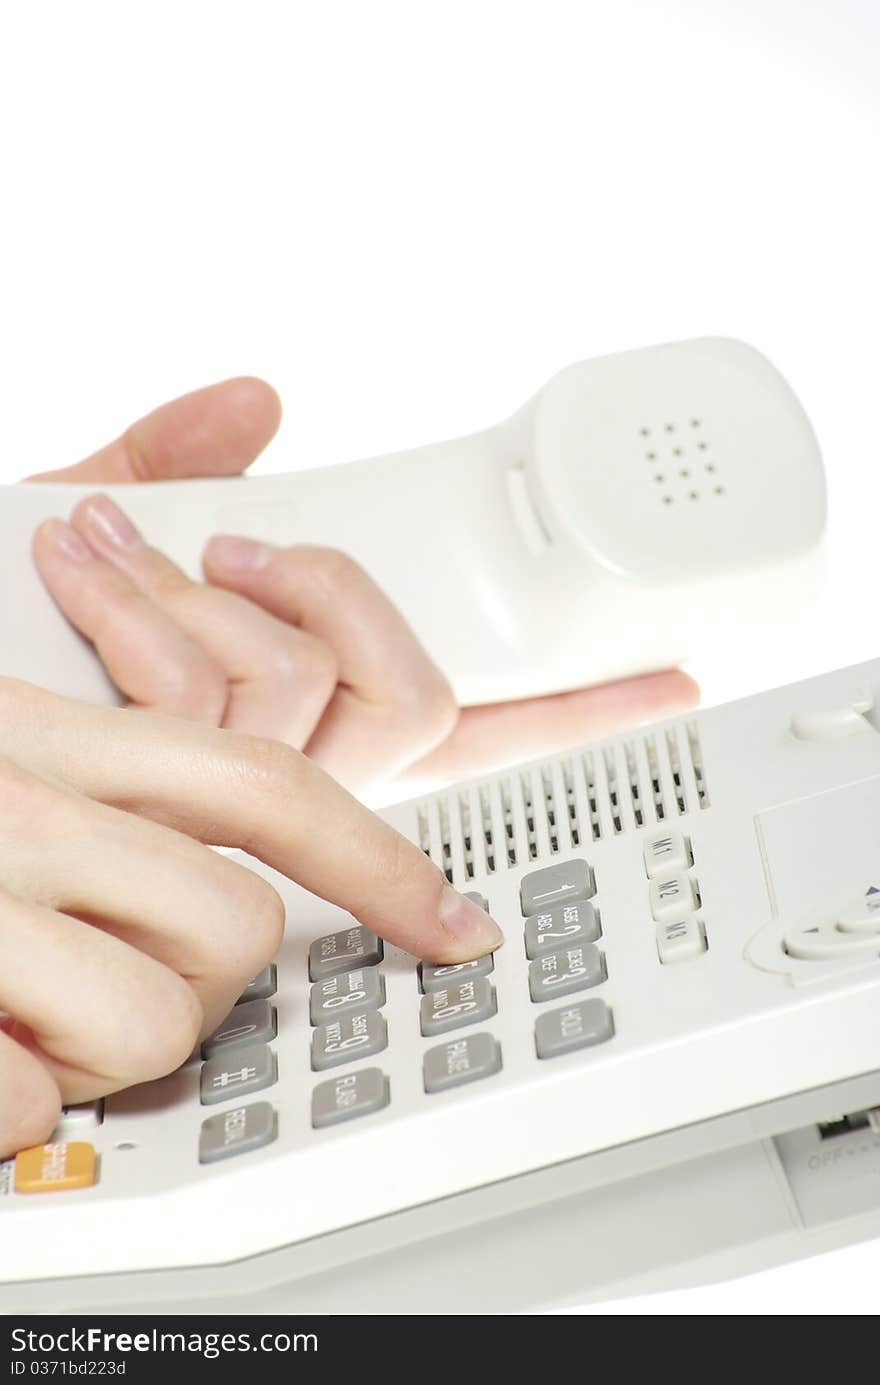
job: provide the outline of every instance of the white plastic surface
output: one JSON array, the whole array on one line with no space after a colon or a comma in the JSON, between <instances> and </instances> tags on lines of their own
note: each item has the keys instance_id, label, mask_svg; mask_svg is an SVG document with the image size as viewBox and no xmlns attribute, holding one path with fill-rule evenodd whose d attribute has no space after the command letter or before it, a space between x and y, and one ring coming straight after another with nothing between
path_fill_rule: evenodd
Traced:
<instances>
[{"instance_id":1,"label":"white plastic surface","mask_svg":"<svg viewBox=\"0 0 880 1385\"><path fill-rule=\"evenodd\" d=\"M456 884L484 893L507 934L491 979L498 992L498 1017L484 1025L502 1044L503 1070L486 1081L428 1097L421 1088L421 1059L433 1041L420 1037L415 960L389 947L384 965L390 1047L373 1060L390 1079L391 1103L382 1113L318 1132L308 1122L311 1087L325 1076L309 1072L306 956L311 939L345 925L342 913L288 885L289 931L279 959L278 1085L266 1093L279 1112L279 1139L267 1149L209 1167L198 1166L198 1062L159 1082L110 1098L95 1142L102 1156L97 1188L45 1198L0 1194L5 1276L10 1280L216 1263L288 1244L504 1178L873 1070L877 1064L880 950L840 965L789 958L782 947L786 929L834 919L870 886L880 867L875 824L880 814L880 733L805 743L790 734L791 719L827 702L880 694L880 660L530 766L390 810L385 816L447 865ZM574 857L585 857L594 871L608 978L589 994L604 997L614 1013L615 1036L599 1047L543 1063L536 1058L532 1031L539 1008L529 1000L518 893L525 872ZM690 843L708 951L665 967L657 955L644 841L668 825Z\"/></svg>"},{"instance_id":2,"label":"white plastic surface","mask_svg":"<svg viewBox=\"0 0 880 1385\"><path fill-rule=\"evenodd\" d=\"M465 704L542 694L678 664L692 655L784 625L809 608L817 590L825 512L824 475L812 429L785 381L762 355L735 340L705 339L623 353L574 365L557 376L512 419L482 434L397 455L291 475L109 488L146 534L196 576L204 543L213 532L242 533L281 544L308 543L341 548L356 558L394 599ZM112 702L116 694L84 644L57 613L29 562L30 537L40 519L69 513L85 487L23 485L0 488L0 574L13 598L0 605L0 670L75 695Z\"/></svg>"}]
</instances>

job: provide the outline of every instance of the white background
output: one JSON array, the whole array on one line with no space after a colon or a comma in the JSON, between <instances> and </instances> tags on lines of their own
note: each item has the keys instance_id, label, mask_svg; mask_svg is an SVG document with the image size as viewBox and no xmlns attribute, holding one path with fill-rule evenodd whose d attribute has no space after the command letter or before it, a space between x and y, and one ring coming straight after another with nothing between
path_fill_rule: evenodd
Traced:
<instances>
[{"instance_id":1,"label":"white background","mask_svg":"<svg viewBox=\"0 0 880 1385\"><path fill-rule=\"evenodd\" d=\"M284 395L287 422L261 466L275 470L370 455L470 431L503 418L566 362L623 348L717 331L751 340L782 368L810 412L827 458L831 506L829 595L818 617L788 640L731 650L695 663L710 700L875 654L878 453L880 5L869 0L691 0L587 2L275 3L270 2L32 3L0 7L0 279L1 481L77 459L155 403L202 383L240 372L265 374ZM880 1248L873 1245L703 1293L667 1295L658 1312L841 1312L873 1309Z\"/></svg>"}]
</instances>

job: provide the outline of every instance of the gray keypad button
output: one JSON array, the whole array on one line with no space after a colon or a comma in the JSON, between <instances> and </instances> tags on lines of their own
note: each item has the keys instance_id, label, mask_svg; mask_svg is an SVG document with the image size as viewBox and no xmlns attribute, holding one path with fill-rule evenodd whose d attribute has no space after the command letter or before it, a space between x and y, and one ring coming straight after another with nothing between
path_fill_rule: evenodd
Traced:
<instances>
[{"instance_id":1,"label":"gray keypad button","mask_svg":"<svg viewBox=\"0 0 880 1385\"><path fill-rule=\"evenodd\" d=\"M603 955L592 943L585 943L543 954L529 964L529 982L531 998L535 1002L543 1002L596 985L603 981L606 975Z\"/></svg>"},{"instance_id":2,"label":"gray keypad button","mask_svg":"<svg viewBox=\"0 0 880 1385\"><path fill-rule=\"evenodd\" d=\"M481 893L474 891L463 892L463 897L475 904L486 912L489 912L489 907L487 899Z\"/></svg>"},{"instance_id":3,"label":"gray keypad button","mask_svg":"<svg viewBox=\"0 0 880 1385\"><path fill-rule=\"evenodd\" d=\"M374 966L381 962L383 955L382 942L376 935L362 925L354 925L347 929L320 937L311 943L309 954L309 976L312 981L317 981L342 971L349 970L357 966Z\"/></svg>"},{"instance_id":4,"label":"gray keypad button","mask_svg":"<svg viewBox=\"0 0 880 1385\"><path fill-rule=\"evenodd\" d=\"M313 1070L320 1071L378 1053L387 1047L387 1027L384 1017L376 1010L361 1010L353 1014L345 1014L319 1026L313 1031L311 1047L311 1065Z\"/></svg>"},{"instance_id":5,"label":"gray keypad button","mask_svg":"<svg viewBox=\"0 0 880 1385\"><path fill-rule=\"evenodd\" d=\"M423 1074L425 1091L430 1094L487 1077L499 1071L501 1067L501 1055L500 1046L490 1033L460 1036L431 1049L425 1054L423 1062Z\"/></svg>"},{"instance_id":6,"label":"gray keypad button","mask_svg":"<svg viewBox=\"0 0 880 1385\"><path fill-rule=\"evenodd\" d=\"M239 1003L260 999L267 999L274 995L277 989L277 968L275 963L270 963L252 979L239 998Z\"/></svg>"},{"instance_id":7,"label":"gray keypad button","mask_svg":"<svg viewBox=\"0 0 880 1385\"><path fill-rule=\"evenodd\" d=\"M202 1123L199 1145L199 1162L212 1163L263 1147L274 1141L277 1136L277 1112L268 1102L258 1102L249 1105L236 1107L210 1117Z\"/></svg>"},{"instance_id":8,"label":"gray keypad button","mask_svg":"<svg viewBox=\"0 0 880 1385\"><path fill-rule=\"evenodd\" d=\"M252 1000L235 1006L216 1030L202 1043L202 1058L209 1059L227 1047L270 1042L277 1034L277 1020L275 1008L266 1000Z\"/></svg>"},{"instance_id":9,"label":"gray keypad button","mask_svg":"<svg viewBox=\"0 0 880 1385\"><path fill-rule=\"evenodd\" d=\"M528 959L534 959L546 952L582 942L595 942L601 934L598 918L592 904L580 901L556 906L549 910L533 915L527 919L524 932L526 952Z\"/></svg>"},{"instance_id":10,"label":"gray keypad button","mask_svg":"<svg viewBox=\"0 0 880 1385\"><path fill-rule=\"evenodd\" d=\"M612 1013L605 1001L598 998L589 998L540 1015L535 1024L536 1051L539 1059L548 1059L604 1042L613 1036L614 1026Z\"/></svg>"},{"instance_id":11,"label":"gray keypad button","mask_svg":"<svg viewBox=\"0 0 880 1385\"><path fill-rule=\"evenodd\" d=\"M426 1037L437 1035L463 1026L483 1022L496 1014L497 1006L494 987L484 977L452 981L444 987L423 996L420 1007L420 1018L421 1032Z\"/></svg>"},{"instance_id":12,"label":"gray keypad button","mask_svg":"<svg viewBox=\"0 0 880 1385\"><path fill-rule=\"evenodd\" d=\"M590 867L582 858L556 864L530 873L523 877L521 884L521 905L523 915L527 917L540 912L544 912L557 905L590 898L594 892Z\"/></svg>"},{"instance_id":13,"label":"gray keypad button","mask_svg":"<svg viewBox=\"0 0 880 1385\"><path fill-rule=\"evenodd\" d=\"M252 1045L239 1049L232 1046L203 1064L200 1076L200 1103L207 1105L232 1100L239 1100L242 1096L267 1088L275 1083L277 1075L276 1059L273 1051L265 1045Z\"/></svg>"},{"instance_id":14,"label":"gray keypad button","mask_svg":"<svg viewBox=\"0 0 880 1385\"><path fill-rule=\"evenodd\" d=\"M418 970L421 987L425 993L442 989L451 981L471 977L479 977L489 975L494 969L493 955L489 954L477 959L460 963L440 965L420 963Z\"/></svg>"},{"instance_id":15,"label":"gray keypad button","mask_svg":"<svg viewBox=\"0 0 880 1385\"><path fill-rule=\"evenodd\" d=\"M385 1001L384 977L374 969L365 967L337 974L313 984L310 993L310 1018L312 1025L317 1025L338 1017L350 1007L352 1011L382 1007Z\"/></svg>"},{"instance_id":16,"label":"gray keypad button","mask_svg":"<svg viewBox=\"0 0 880 1385\"><path fill-rule=\"evenodd\" d=\"M379 1068L368 1068L356 1070L321 1083L315 1087L312 1096L312 1124L314 1128L321 1128L376 1112L388 1104L390 1097L388 1080Z\"/></svg>"}]
</instances>

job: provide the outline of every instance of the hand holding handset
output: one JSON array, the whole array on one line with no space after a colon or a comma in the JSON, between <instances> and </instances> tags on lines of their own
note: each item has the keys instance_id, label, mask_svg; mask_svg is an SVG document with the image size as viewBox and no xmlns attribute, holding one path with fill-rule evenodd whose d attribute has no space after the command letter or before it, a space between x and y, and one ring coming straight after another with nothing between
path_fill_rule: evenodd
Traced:
<instances>
[{"instance_id":1,"label":"hand holding handset","mask_svg":"<svg viewBox=\"0 0 880 1385\"><path fill-rule=\"evenodd\" d=\"M347 551L391 595L464 704L550 693L674 665L717 640L789 620L807 606L816 590L825 508L823 468L810 424L786 383L765 358L740 342L705 339L633 351L581 363L562 372L510 420L477 435L381 458L288 475L109 487L144 534L196 576L204 543L215 532L238 533L282 544L323 544ZM58 613L30 562L31 533L44 518L69 512L86 487L43 484L4 487L1 496L7 600L0 612L0 671L88 700L115 703L119 696L91 649Z\"/></svg>"}]
</instances>

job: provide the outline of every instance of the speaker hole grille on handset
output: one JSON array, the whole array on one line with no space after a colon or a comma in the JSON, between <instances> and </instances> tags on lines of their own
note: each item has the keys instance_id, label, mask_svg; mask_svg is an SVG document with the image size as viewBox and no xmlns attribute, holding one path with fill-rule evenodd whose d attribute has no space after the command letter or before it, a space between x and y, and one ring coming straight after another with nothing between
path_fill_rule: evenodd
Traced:
<instances>
[{"instance_id":1,"label":"speaker hole grille on handset","mask_svg":"<svg viewBox=\"0 0 880 1385\"><path fill-rule=\"evenodd\" d=\"M670 508L678 499L693 502L706 498L723 496L727 489L718 477L718 460L712 455L709 441L704 434L704 424L700 417L692 416L683 423L669 420L654 426L642 425L637 431L643 458L652 465L651 475L660 504Z\"/></svg>"},{"instance_id":2,"label":"speaker hole grille on handset","mask_svg":"<svg viewBox=\"0 0 880 1385\"><path fill-rule=\"evenodd\" d=\"M595 842L655 826L710 806L703 755L696 721L676 724L662 732L610 742L517 772L427 798L416 807L419 845L452 882L466 888L473 878L500 872Z\"/></svg>"}]
</instances>

